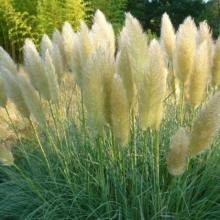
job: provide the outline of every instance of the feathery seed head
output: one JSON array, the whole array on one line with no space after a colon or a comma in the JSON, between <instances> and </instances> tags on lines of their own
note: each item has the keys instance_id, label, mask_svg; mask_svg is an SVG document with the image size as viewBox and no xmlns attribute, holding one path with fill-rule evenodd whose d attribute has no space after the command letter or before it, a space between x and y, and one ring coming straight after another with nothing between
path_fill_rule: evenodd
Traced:
<instances>
[{"instance_id":1,"label":"feathery seed head","mask_svg":"<svg viewBox=\"0 0 220 220\"><path fill-rule=\"evenodd\" d=\"M17 73L17 69L16 65L12 59L6 51L1 47L0 48L0 71L3 68L8 69L12 74L16 74Z\"/></svg>"},{"instance_id":2,"label":"feathery seed head","mask_svg":"<svg viewBox=\"0 0 220 220\"><path fill-rule=\"evenodd\" d=\"M88 115L88 121L91 129L95 135L100 134L102 133L105 122L104 99L105 101L104 86L103 81L102 70L100 69L101 65L102 55L101 53L97 51L88 61L87 65L85 67L84 65L85 79L84 77L85 83L83 89L83 95Z\"/></svg>"},{"instance_id":3,"label":"feathery seed head","mask_svg":"<svg viewBox=\"0 0 220 220\"><path fill-rule=\"evenodd\" d=\"M46 100L50 100L51 96L50 98L49 84L48 79L45 73L43 63L41 58L34 44L31 40L27 40L25 41L24 50L24 58L25 68L30 78L31 82L34 87Z\"/></svg>"},{"instance_id":4,"label":"feathery seed head","mask_svg":"<svg viewBox=\"0 0 220 220\"><path fill-rule=\"evenodd\" d=\"M182 174L185 170L189 151L188 147L189 147L190 138L188 133L186 132L184 128L180 128L176 133L171 139L170 148L167 158L167 164L169 173L174 176L178 176Z\"/></svg>"},{"instance_id":5,"label":"feathery seed head","mask_svg":"<svg viewBox=\"0 0 220 220\"><path fill-rule=\"evenodd\" d=\"M166 53L168 57L171 62L173 61L173 56L175 48L175 39L176 41L175 31L173 26L167 13L164 13L162 17L161 32L161 42L162 46L166 52Z\"/></svg>"},{"instance_id":6,"label":"feathery seed head","mask_svg":"<svg viewBox=\"0 0 220 220\"><path fill-rule=\"evenodd\" d=\"M196 58L194 63L194 67L191 76L189 92L189 96L191 104L194 108L199 106L203 100L205 93L206 90L209 73L209 63L208 48L207 41L204 41L204 42L200 44L196 52Z\"/></svg>"},{"instance_id":7,"label":"feathery seed head","mask_svg":"<svg viewBox=\"0 0 220 220\"><path fill-rule=\"evenodd\" d=\"M20 88L17 83L18 78L17 74L15 75L10 72L6 69L2 69L0 73L0 76L5 86L7 97L15 104L17 108L23 116L28 118L30 115L29 109L28 109L26 104L24 101Z\"/></svg>"},{"instance_id":8,"label":"feathery seed head","mask_svg":"<svg viewBox=\"0 0 220 220\"><path fill-rule=\"evenodd\" d=\"M163 101L165 97L166 91L166 84L167 72L163 57L162 51L159 44L157 40L152 40L149 47L148 69L146 73L145 72L145 77L142 84L140 96L139 105L140 121L142 129L146 129L149 127L155 129L159 129L163 114Z\"/></svg>"},{"instance_id":9,"label":"feathery seed head","mask_svg":"<svg viewBox=\"0 0 220 220\"><path fill-rule=\"evenodd\" d=\"M64 49L65 57L67 68L68 70L71 66L72 58L74 51L75 42L76 34L73 30L71 24L67 22L65 22L62 29L63 45Z\"/></svg>"},{"instance_id":10,"label":"feathery seed head","mask_svg":"<svg viewBox=\"0 0 220 220\"><path fill-rule=\"evenodd\" d=\"M116 59L116 66L117 72L120 76L122 79L123 84L126 92L126 96L128 101L129 107L129 109L133 108L135 103L135 87L134 78L130 61L130 54L128 54L128 49L125 47L123 47L118 53Z\"/></svg>"},{"instance_id":11,"label":"feathery seed head","mask_svg":"<svg viewBox=\"0 0 220 220\"><path fill-rule=\"evenodd\" d=\"M86 65L87 61L94 51L94 44L92 36L87 26L84 22L81 22L80 25L80 30L75 40L75 51L72 58L72 64L71 68L73 73L75 74L78 85L82 88L83 86L83 66Z\"/></svg>"},{"instance_id":12,"label":"feathery seed head","mask_svg":"<svg viewBox=\"0 0 220 220\"><path fill-rule=\"evenodd\" d=\"M43 112L39 98L33 86L21 75L19 75L18 78L18 84L22 93L22 95L27 106L30 112L39 124L43 126L46 124L46 120Z\"/></svg>"},{"instance_id":13,"label":"feathery seed head","mask_svg":"<svg viewBox=\"0 0 220 220\"><path fill-rule=\"evenodd\" d=\"M53 46L52 42L48 36L49 35L44 34L41 41L40 47L41 51L40 52L42 57L46 56L45 55L46 50L48 49L50 51L52 50Z\"/></svg>"},{"instance_id":14,"label":"feathery seed head","mask_svg":"<svg viewBox=\"0 0 220 220\"><path fill-rule=\"evenodd\" d=\"M219 115L220 109L220 92L217 92L214 96L210 98L210 99L200 112L195 121L192 128L191 138L189 147L191 156L195 156L202 152L210 147L210 144L220 127L220 113Z\"/></svg>"},{"instance_id":15,"label":"feathery seed head","mask_svg":"<svg viewBox=\"0 0 220 220\"><path fill-rule=\"evenodd\" d=\"M115 76L112 82L111 97L111 123L113 132L117 139L124 145L128 144L130 127L129 122L129 111L127 99L126 92L124 88L122 80L119 75L115 75Z\"/></svg>"},{"instance_id":16,"label":"feathery seed head","mask_svg":"<svg viewBox=\"0 0 220 220\"><path fill-rule=\"evenodd\" d=\"M52 102L57 103L59 98L59 87L56 72L55 74L55 70L52 59L50 55L48 49L45 54L45 58L44 65L45 73L47 77L48 81L49 89L51 100Z\"/></svg>"},{"instance_id":17,"label":"feathery seed head","mask_svg":"<svg viewBox=\"0 0 220 220\"><path fill-rule=\"evenodd\" d=\"M185 19L183 24L181 24L178 30L176 38L175 62L175 70L178 77L182 84L185 84L189 77L192 71L195 54L196 48L196 37L197 29L194 22L191 17L189 17Z\"/></svg>"},{"instance_id":18,"label":"feathery seed head","mask_svg":"<svg viewBox=\"0 0 220 220\"><path fill-rule=\"evenodd\" d=\"M126 15L125 26L120 34L119 43L119 49L126 48L125 50L127 51L129 58L129 63L131 70L136 86L139 92L140 84L142 83L144 75L147 69L148 49L148 42L147 37L137 19L133 17L130 13L126 13Z\"/></svg>"},{"instance_id":19,"label":"feathery seed head","mask_svg":"<svg viewBox=\"0 0 220 220\"><path fill-rule=\"evenodd\" d=\"M53 45L51 52L50 50L51 57L53 61L54 66L57 78L58 78L58 83L60 84L62 79L64 75L64 66L62 58L61 53L58 46L54 44Z\"/></svg>"},{"instance_id":20,"label":"feathery seed head","mask_svg":"<svg viewBox=\"0 0 220 220\"><path fill-rule=\"evenodd\" d=\"M99 10L97 10L94 17L94 22L92 26L91 33L93 35L94 39L94 43L96 48L102 47L106 47L106 49L110 50L111 54L114 55L115 53L115 36L113 28L111 24L107 22L107 21L103 13Z\"/></svg>"},{"instance_id":21,"label":"feathery seed head","mask_svg":"<svg viewBox=\"0 0 220 220\"><path fill-rule=\"evenodd\" d=\"M212 33L209 26L208 25L206 21L204 21L200 23L199 26L197 37L197 41L199 45L200 44L204 41L207 41L208 60L209 75L210 73L211 75L211 70L213 62L213 46Z\"/></svg>"},{"instance_id":22,"label":"feathery seed head","mask_svg":"<svg viewBox=\"0 0 220 220\"><path fill-rule=\"evenodd\" d=\"M52 37L52 41L53 45L57 45L57 46L59 49L61 56L63 65L65 66L66 65L65 60L65 56L64 45L64 41L62 35L59 31L60 30L55 29L55 31L53 33Z\"/></svg>"}]
</instances>

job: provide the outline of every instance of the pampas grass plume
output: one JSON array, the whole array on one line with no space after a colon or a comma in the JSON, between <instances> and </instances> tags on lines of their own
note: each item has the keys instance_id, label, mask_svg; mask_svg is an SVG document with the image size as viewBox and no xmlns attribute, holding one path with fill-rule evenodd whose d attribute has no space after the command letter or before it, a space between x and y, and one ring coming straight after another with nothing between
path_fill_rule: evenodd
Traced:
<instances>
[{"instance_id":1,"label":"pampas grass plume","mask_svg":"<svg viewBox=\"0 0 220 220\"><path fill-rule=\"evenodd\" d=\"M30 112L36 120L41 126L44 126L46 124L46 120L41 106L40 100L34 88L24 77L25 76L19 75L18 78L18 83L22 93L22 95L27 106Z\"/></svg>"},{"instance_id":2,"label":"pampas grass plume","mask_svg":"<svg viewBox=\"0 0 220 220\"><path fill-rule=\"evenodd\" d=\"M116 60L116 64L117 72L120 76L122 79L126 93L129 106L129 110L130 109L134 106L135 98L135 87L136 89L134 78L134 70L131 68L135 66L131 64L131 57L132 55L128 52L130 51L127 32L125 28L120 34L119 41L119 50L117 54Z\"/></svg>"},{"instance_id":3,"label":"pampas grass plume","mask_svg":"<svg viewBox=\"0 0 220 220\"><path fill-rule=\"evenodd\" d=\"M216 42L214 53L213 63L212 74L212 82L213 86L219 86L220 84L220 38L219 36Z\"/></svg>"},{"instance_id":4,"label":"pampas grass plume","mask_svg":"<svg viewBox=\"0 0 220 220\"><path fill-rule=\"evenodd\" d=\"M43 63L41 58L34 44L31 40L27 40L25 41L24 50L24 58L25 68L30 78L31 82L34 87L46 100L50 100L51 96L50 97L49 84L48 79L45 73Z\"/></svg>"},{"instance_id":5,"label":"pampas grass plume","mask_svg":"<svg viewBox=\"0 0 220 220\"><path fill-rule=\"evenodd\" d=\"M60 30L55 29L55 31L53 33L52 37L52 41L53 45L57 45L57 46L59 49L61 56L63 65L66 66L65 54L64 47L64 41L62 35L59 31Z\"/></svg>"},{"instance_id":6,"label":"pampas grass plume","mask_svg":"<svg viewBox=\"0 0 220 220\"><path fill-rule=\"evenodd\" d=\"M110 52L113 56L115 53L115 36L114 31L112 25L108 22L107 21L104 14L99 10L97 10L94 17L94 23L93 23L91 31L94 38L94 43L96 48L103 47L110 51Z\"/></svg>"},{"instance_id":7,"label":"pampas grass plume","mask_svg":"<svg viewBox=\"0 0 220 220\"><path fill-rule=\"evenodd\" d=\"M12 74L16 74L17 73L17 69L16 65L12 59L6 51L1 47L0 48L0 72L2 68L8 69Z\"/></svg>"},{"instance_id":8,"label":"pampas grass plume","mask_svg":"<svg viewBox=\"0 0 220 220\"><path fill-rule=\"evenodd\" d=\"M85 85L86 85L83 89L84 93L83 91L84 102L87 110L88 116L88 122L91 129L94 135L102 134L103 129L105 122L104 99L105 101L104 87L102 73L99 65L100 63L101 56L97 54L92 56L89 60L87 64L84 68L85 74Z\"/></svg>"},{"instance_id":9,"label":"pampas grass plume","mask_svg":"<svg viewBox=\"0 0 220 220\"><path fill-rule=\"evenodd\" d=\"M178 176L182 174L185 170L189 151L189 145L190 139L189 135L185 130L184 128L180 128L176 133L171 139L170 148L169 152L167 156L167 165L169 173L174 176Z\"/></svg>"},{"instance_id":10,"label":"pampas grass plume","mask_svg":"<svg viewBox=\"0 0 220 220\"><path fill-rule=\"evenodd\" d=\"M82 88L83 86L83 76L84 78L83 70L83 66L86 65L86 64L88 60L91 56L94 51L94 44L92 36L90 31L85 23L81 21L80 25L80 29L77 36L76 35L75 44L75 50L73 54L72 60L72 64L71 68L73 73L75 74L78 85Z\"/></svg>"},{"instance_id":11,"label":"pampas grass plume","mask_svg":"<svg viewBox=\"0 0 220 220\"><path fill-rule=\"evenodd\" d=\"M127 98L125 89L124 88L122 80L119 75L115 75L114 79L113 80L111 94L111 123L113 132L116 137L123 144L121 145L125 145L128 143L129 137L130 126L129 123L129 111Z\"/></svg>"},{"instance_id":12,"label":"pampas grass plume","mask_svg":"<svg viewBox=\"0 0 220 220\"><path fill-rule=\"evenodd\" d=\"M196 57L192 74L191 75L190 85L189 92L189 96L191 104L194 108L199 106L203 100L207 86L207 83L209 75L209 63L208 48L207 41L204 41L204 42L200 44L198 48L196 53Z\"/></svg>"},{"instance_id":13,"label":"pampas grass plume","mask_svg":"<svg viewBox=\"0 0 220 220\"><path fill-rule=\"evenodd\" d=\"M71 66L72 58L74 51L75 40L76 34L73 30L71 24L67 22L65 22L62 28L63 45L65 58L66 62L65 63L67 64L67 68L68 70Z\"/></svg>"},{"instance_id":14,"label":"pampas grass plume","mask_svg":"<svg viewBox=\"0 0 220 220\"><path fill-rule=\"evenodd\" d=\"M213 61L213 46L212 33L209 26L206 21L204 21L200 23L199 26L197 39L197 43L200 44L204 41L207 41L208 60L208 64L209 74L211 74L211 69Z\"/></svg>"},{"instance_id":15,"label":"pampas grass plume","mask_svg":"<svg viewBox=\"0 0 220 220\"><path fill-rule=\"evenodd\" d=\"M130 13L126 13L125 27L123 29L120 35L121 36L119 42L119 48L123 48L126 47L129 55L129 60L132 72L137 88L138 90L143 80L144 74L145 73L147 68L148 50L148 42L147 37L137 19L133 17Z\"/></svg>"},{"instance_id":16,"label":"pampas grass plume","mask_svg":"<svg viewBox=\"0 0 220 220\"><path fill-rule=\"evenodd\" d=\"M48 36L49 35L44 34L41 41L40 46L40 50L41 48L40 52L42 57L44 57L46 52L46 50L50 50L51 51L53 47L53 46L52 42Z\"/></svg>"},{"instance_id":17,"label":"pampas grass plume","mask_svg":"<svg viewBox=\"0 0 220 220\"><path fill-rule=\"evenodd\" d=\"M175 31L173 26L167 13L164 13L162 17L161 32L161 44L164 49L165 50L168 57L171 62L173 61L173 56L175 48L175 39L176 41Z\"/></svg>"},{"instance_id":18,"label":"pampas grass plume","mask_svg":"<svg viewBox=\"0 0 220 220\"><path fill-rule=\"evenodd\" d=\"M0 76L5 86L7 97L15 104L17 108L23 116L29 118L30 114L30 112L26 104L22 95L22 93L18 84L17 85L18 76L13 74L6 69L2 69L0 73Z\"/></svg>"},{"instance_id":19,"label":"pampas grass plume","mask_svg":"<svg viewBox=\"0 0 220 220\"><path fill-rule=\"evenodd\" d=\"M49 89L51 101L54 103L57 103L59 98L59 88L57 76L55 72L55 70L52 59L50 55L48 49L45 54L44 66L46 77L47 75Z\"/></svg>"},{"instance_id":20,"label":"pampas grass plume","mask_svg":"<svg viewBox=\"0 0 220 220\"><path fill-rule=\"evenodd\" d=\"M196 47L196 37L197 29L194 22L191 17L189 17L185 19L183 24L181 24L178 30L176 40L175 61L175 67L176 73L179 79L182 84L185 84L189 78L193 69L193 64L195 55Z\"/></svg>"},{"instance_id":21,"label":"pampas grass plume","mask_svg":"<svg viewBox=\"0 0 220 220\"><path fill-rule=\"evenodd\" d=\"M193 124L192 128L190 144L190 152L191 156L195 156L200 153L209 148L210 144L220 127L220 92L217 92L214 96L210 98L210 99L207 103L202 109Z\"/></svg>"},{"instance_id":22,"label":"pampas grass plume","mask_svg":"<svg viewBox=\"0 0 220 220\"><path fill-rule=\"evenodd\" d=\"M162 52L159 44L157 40L152 40L149 47L148 70L145 74L145 77L142 85L139 103L139 107L140 117L141 128L145 130L149 127L153 129L159 129L163 114L163 101L165 97L166 91L166 82L167 72L164 61Z\"/></svg>"}]
</instances>

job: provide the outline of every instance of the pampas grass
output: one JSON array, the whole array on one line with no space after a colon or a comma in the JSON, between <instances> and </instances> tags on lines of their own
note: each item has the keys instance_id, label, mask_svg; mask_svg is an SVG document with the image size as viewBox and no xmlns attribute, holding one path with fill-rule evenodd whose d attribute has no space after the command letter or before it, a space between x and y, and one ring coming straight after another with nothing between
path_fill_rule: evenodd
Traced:
<instances>
[{"instance_id":1,"label":"pampas grass","mask_svg":"<svg viewBox=\"0 0 220 220\"><path fill-rule=\"evenodd\" d=\"M149 47L148 67L141 89L139 105L140 115L140 120L141 128L145 130L148 128L159 129L163 115L163 102L165 98L166 90L166 82L167 72L164 61L162 51L159 44L157 40L152 40Z\"/></svg>"},{"instance_id":2,"label":"pampas grass","mask_svg":"<svg viewBox=\"0 0 220 220\"><path fill-rule=\"evenodd\" d=\"M39 50L30 40L26 40L24 47L24 68L22 64L17 72L17 66L6 52L0 49L0 106L0 144L0 219L10 218L33 219L208 219L217 219L220 215L219 206L220 202L219 171L219 137L212 141L219 128L220 120L220 93L216 91L219 79L219 66L218 61L219 39L217 42L213 61L209 52L211 33L206 23L201 23L198 31L193 21L189 16L180 26L176 36L168 15L164 14L162 20L160 43L155 39L149 42L147 36L137 19L127 12L124 26L116 41L112 27L102 12L97 11L91 29L83 21L76 33L69 24L65 23L61 33L55 29L51 40L47 35L43 36ZM167 78L167 74L173 77L172 81L181 84L181 99L174 102L172 96L176 91ZM209 78L212 74L215 88L211 87ZM211 71L209 62L214 64ZM21 113L15 110L14 103ZM210 149L208 156L205 149ZM192 106L188 105L189 100Z\"/></svg>"},{"instance_id":3,"label":"pampas grass","mask_svg":"<svg viewBox=\"0 0 220 220\"><path fill-rule=\"evenodd\" d=\"M90 126L95 134L98 132L98 133L102 133L103 127L105 123L105 111L104 106L105 98L104 89L103 78L102 73L100 67L103 67L100 65L96 65L101 63L100 62L100 58L102 57L102 53L98 50L96 55L92 56L87 65L85 71L85 82L86 86L83 88L84 94L83 92L85 104L88 112L88 118Z\"/></svg>"},{"instance_id":4,"label":"pampas grass","mask_svg":"<svg viewBox=\"0 0 220 220\"><path fill-rule=\"evenodd\" d=\"M47 100L49 100L51 99L51 95L49 89L49 83L46 73L45 75L44 66L42 60L34 44L31 40L27 40L25 41L24 50L24 58L25 68L30 78L31 82L34 87L39 93L41 96Z\"/></svg>"},{"instance_id":5,"label":"pampas grass","mask_svg":"<svg viewBox=\"0 0 220 220\"><path fill-rule=\"evenodd\" d=\"M24 101L20 88L17 83L17 74L15 75L10 72L6 69L2 69L0 73L0 76L3 80L5 86L7 97L15 104L17 108L23 116L29 118L30 114L30 112L27 106Z\"/></svg>"},{"instance_id":6,"label":"pampas grass","mask_svg":"<svg viewBox=\"0 0 220 220\"><path fill-rule=\"evenodd\" d=\"M164 13L162 17L161 28L161 42L162 46L164 49L168 57L168 58L171 62L173 61L173 57L175 49L175 39L176 41L175 31L173 26L167 13Z\"/></svg>"},{"instance_id":7,"label":"pampas grass","mask_svg":"<svg viewBox=\"0 0 220 220\"><path fill-rule=\"evenodd\" d=\"M192 130L191 138L189 148L190 146L190 155L195 156L199 154L205 150L210 148L210 145L214 137L219 129L220 123L220 113L219 115L220 109L220 92L217 92L213 97L212 96L206 105L205 105L197 117L193 125Z\"/></svg>"},{"instance_id":8,"label":"pampas grass","mask_svg":"<svg viewBox=\"0 0 220 220\"><path fill-rule=\"evenodd\" d=\"M126 145L128 143L129 139L130 127L128 102L127 100L126 93L125 89L124 89L122 80L119 75L115 75L115 76L112 82L111 97L111 123L113 132L116 138L119 139L122 145Z\"/></svg>"},{"instance_id":9,"label":"pampas grass","mask_svg":"<svg viewBox=\"0 0 220 220\"><path fill-rule=\"evenodd\" d=\"M176 41L175 60L174 64L176 73L179 79L183 86L186 83L190 76L192 72L193 68L193 64L195 55L196 47L196 39L197 29L194 22L191 17L189 17L185 19L183 24L181 24L177 32Z\"/></svg>"},{"instance_id":10,"label":"pampas grass","mask_svg":"<svg viewBox=\"0 0 220 220\"><path fill-rule=\"evenodd\" d=\"M46 121L40 101L39 97L37 96L36 92L31 84L22 75L19 75L18 78L18 83L22 93L22 95L27 106L30 112L36 120L41 126L45 126Z\"/></svg>"},{"instance_id":11,"label":"pampas grass","mask_svg":"<svg viewBox=\"0 0 220 220\"><path fill-rule=\"evenodd\" d=\"M12 74L16 74L17 70L16 64L14 62L7 52L1 47L0 48L0 70L2 70L4 68L9 70Z\"/></svg>"},{"instance_id":12,"label":"pampas grass","mask_svg":"<svg viewBox=\"0 0 220 220\"><path fill-rule=\"evenodd\" d=\"M184 173L184 172L186 168L187 160L189 152L190 135L189 137L189 135L184 128L179 128L175 135L171 137L170 149L167 158L167 164L169 173L174 176L178 176Z\"/></svg>"},{"instance_id":13,"label":"pampas grass","mask_svg":"<svg viewBox=\"0 0 220 220\"><path fill-rule=\"evenodd\" d=\"M203 41L199 46L196 52L196 55L194 63L194 67L191 75L190 84L189 94L190 102L191 104L194 108L199 106L202 102L204 98L208 83L210 69L209 68L209 61L208 46L207 41Z\"/></svg>"},{"instance_id":14,"label":"pampas grass","mask_svg":"<svg viewBox=\"0 0 220 220\"><path fill-rule=\"evenodd\" d=\"M47 75L48 84L50 95L50 99L53 103L57 103L59 98L59 89L58 80L53 63L52 59L48 50L47 50L45 54L44 67L46 77Z\"/></svg>"},{"instance_id":15,"label":"pampas grass","mask_svg":"<svg viewBox=\"0 0 220 220\"><path fill-rule=\"evenodd\" d=\"M113 28L111 24L107 22L107 21L104 14L101 11L97 10L94 17L94 20L91 31L93 36L96 40L94 42L96 48L102 47L106 47L107 50L109 50L112 56L115 54L115 37Z\"/></svg>"},{"instance_id":16,"label":"pampas grass","mask_svg":"<svg viewBox=\"0 0 220 220\"><path fill-rule=\"evenodd\" d=\"M132 73L137 87L137 89L139 89L143 80L144 76L147 70L146 60L148 59L148 42L146 34L144 33L142 28L138 20L135 18L129 13L127 13L126 16L125 25L123 29L122 30L120 39L119 44L121 48L122 48L126 47L128 51L129 56L130 56L129 60L131 68Z\"/></svg>"}]
</instances>

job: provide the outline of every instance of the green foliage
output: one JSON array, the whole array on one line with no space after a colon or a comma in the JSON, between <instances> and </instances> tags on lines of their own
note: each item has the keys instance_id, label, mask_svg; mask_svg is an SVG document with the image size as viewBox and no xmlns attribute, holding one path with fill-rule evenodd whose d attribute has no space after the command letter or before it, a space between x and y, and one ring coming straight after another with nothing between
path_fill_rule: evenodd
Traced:
<instances>
[{"instance_id":1,"label":"green foliage","mask_svg":"<svg viewBox=\"0 0 220 220\"><path fill-rule=\"evenodd\" d=\"M38 24L37 28L40 33L46 33L51 34L55 28L60 28L62 24L66 21L67 21L72 24L73 28L76 29L78 28L80 20L84 18L85 12L85 7L82 1L80 0L64 0L66 1L58 0L38 0L37 13L37 24Z\"/></svg>"},{"instance_id":2,"label":"green foliage","mask_svg":"<svg viewBox=\"0 0 220 220\"><path fill-rule=\"evenodd\" d=\"M92 10L93 8L93 13L98 9L102 11L106 16L108 20L112 23L114 28L116 31L120 29L124 21L124 14L126 9L127 1L128 0L90 0L91 6Z\"/></svg>"},{"instance_id":3,"label":"green foliage","mask_svg":"<svg viewBox=\"0 0 220 220\"><path fill-rule=\"evenodd\" d=\"M10 0L0 0L0 32L1 46L3 46L8 51L9 51L14 59L19 59L21 56L21 50L23 46L23 43L26 38L36 39L37 37L32 28L34 21L33 17L29 16L30 15L26 12L19 12L14 9Z\"/></svg>"},{"instance_id":4,"label":"green foliage","mask_svg":"<svg viewBox=\"0 0 220 220\"><path fill-rule=\"evenodd\" d=\"M219 206L220 202L219 171L220 167L219 160L219 137L215 142L208 160L206 153L195 159L188 165L188 169L182 177L172 177L168 174L165 162L171 134L174 134L179 125L173 117L174 109L169 107L169 115L166 119L160 131L160 145L161 149L160 156L160 187L155 186L155 172L153 151L155 142L153 133L149 131L145 133L136 128L135 135L136 154L134 154L132 144L125 148L117 144L108 131L106 137L93 140L88 139L83 144L83 132L74 125L74 121L69 121L61 124L66 128L66 137L58 143L56 135L51 131L43 134L41 140L47 157L45 158L36 140L22 140L21 144L17 144L14 149L17 165L9 168L0 166L1 177L3 181L0 185L0 219L8 218L17 219L51 219L55 220L62 219L153 219L196 219L200 220L207 219L218 219L220 213Z\"/></svg>"}]
</instances>

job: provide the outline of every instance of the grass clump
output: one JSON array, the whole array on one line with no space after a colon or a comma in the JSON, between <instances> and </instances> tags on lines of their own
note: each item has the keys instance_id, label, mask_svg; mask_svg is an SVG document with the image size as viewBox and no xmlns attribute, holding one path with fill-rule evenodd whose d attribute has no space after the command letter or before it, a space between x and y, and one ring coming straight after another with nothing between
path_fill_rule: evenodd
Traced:
<instances>
[{"instance_id":1,"label":"grass clump","mask_svg":"<svg viewBox=\"0 0 220 220\"><path fill-rule=\"evenodd\" d=\"M212 68L217 73L217 64L209 56L210 33L208 27L203 23L198 31L192 19L188 17L177 31L177 37L167 14L162 17L161 44L155 39L148 41L138 21L128 13L126 17L125 26L120 34L117 47L114 33L111 25L100 11L97 11L91 30L82 22L78 32L74 32L70 24L65 23L61 32L55 30L52 39L44 34L39 52L32 41L26 40L24 47L24 66L17 67L13 60L1 49L3 55L0 59L1 107L7 114L5 121L7 127L6 132L13 131L16 135L11 141L10 135L1 137L0 156L0 219L144 219L218 219L220 202L219 171L219 139L217 135L219 127L219 92L212 85ZM8 109L11 102L15 104L27 129L19 129ZM198 103L191 102L199 92ZM202 69L197 65L201 63L207 67ZM210 67L214 63L215 67Z\"/></svg>"}]
</instances>

